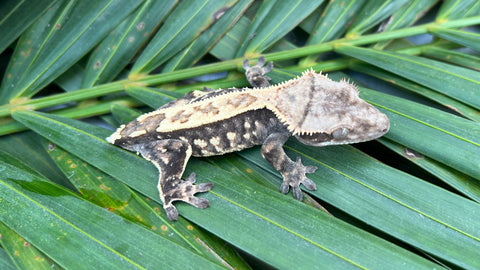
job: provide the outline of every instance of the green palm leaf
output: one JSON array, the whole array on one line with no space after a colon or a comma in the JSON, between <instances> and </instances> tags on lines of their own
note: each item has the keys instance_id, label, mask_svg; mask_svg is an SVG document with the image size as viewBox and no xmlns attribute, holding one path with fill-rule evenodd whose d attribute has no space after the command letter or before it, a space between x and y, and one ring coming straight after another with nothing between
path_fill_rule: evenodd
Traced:
<instances>
[{"instance_id":1,"label":"green palm leaf","mask_svg":"<svg viewBox=\"0 0 480 270\"><path fill-rule=\"evenodd\" d=\"M0 3L0 52L2 79L0 91L0 169L0 269L70 269L217 268L242 269L272 267L282 269L348 268L379 269L479 268L480 240L480 125L480 86L478 64L480 6L477 1L394 0L390 1L252 1L248 0L202 1L126 1L122 0L86 1L6 1ZM189 160L185 175L195 172L199 183L214 182L213 190L199 195L210 200L210 207L203 211L182 203L177 204L181 216L177 222L170 222L164 214L156 187L158 172L152 164L136 155L105 142L113 129L143 113L205 86L212 88L243 87L247 85L241 66L246 54L252 61L262 53L277 66L269 75L274 83L282 82L309 68L332 71L329 75L334 80L346 78L359 85L360 96L387 114L391 122L391 131L377 141L351 146L308 147L291 138L284 147L289 157L301 156L305 164L317 166L319 171L308 176L317 184L318 191L304 191L305 203L278 193L281 177L261 155L258 147L222 156ZM435 36L429 44L416 45L413 37L421 34Z\"/></svg>"}]
</instances>

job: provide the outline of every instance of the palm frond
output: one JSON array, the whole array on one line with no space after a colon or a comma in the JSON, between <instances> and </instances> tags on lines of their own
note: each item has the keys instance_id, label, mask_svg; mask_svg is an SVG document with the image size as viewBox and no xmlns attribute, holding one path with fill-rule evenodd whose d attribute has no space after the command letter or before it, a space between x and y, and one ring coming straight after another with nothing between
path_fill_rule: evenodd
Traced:
<instances>
[{"instance_id":1,"label":"palm frond","mask_svg":"<svg viewBox=\"0 0 480 270\"><path fill-rule=\"evenodd\" d=\"M259 263L281 269L326 267L331 268L480 268L480 222L476 214L480 212L480 101L479 44L480 4L476 1L393 0L387 1L291 1L213 0L197 1L111 0L89 1L25 1L3 0L0 6L0 51L2 79L0 92L0 269L67 269L222 268L251 269ZM185 173L195 172L200 182L215 182L213 190L200 196L210 200L210 208L199 210L179 202L180 220L170 222L163 212L156 186L158 173L154 166L136 155L109 144L104 139L120 124L196 89L247 86L241 68L244 57L254 60L262 54L277 67L269 74L274 84L291 78L308 68L326 72L335 80L347 78L359 86L361 97L387 114L391 122L391 131L378 141L351 146L308 147L292 139L284 146L289 157L301 156L304 163L320 168L309 177L317 184L318 191L304 191L305 203L278 193L281 176L261 157L258 147L219 157L190 160Z\"/></svg>"}]
</instances>

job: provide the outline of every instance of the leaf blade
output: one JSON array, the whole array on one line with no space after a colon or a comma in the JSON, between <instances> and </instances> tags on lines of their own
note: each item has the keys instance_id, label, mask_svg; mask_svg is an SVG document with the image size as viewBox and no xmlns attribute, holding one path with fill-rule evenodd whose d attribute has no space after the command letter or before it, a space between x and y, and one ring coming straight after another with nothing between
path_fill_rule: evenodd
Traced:
<instances>
[{"instance_id":1,"label":"leaf blade","mask_svg":"<svg viewBox=\"0 0 480 270\"><path fill-rule=\"evenodd\" d=\"M237 0L224 0L218 1L206 0L208 1L180 2L169 15L165 23L149 43L137 60L131 70L131 74L148 73L175 55L196 38L213 23L216 18L215 13L231 7Z\"/></svg>"},{"instance_id":2,"label":"leaf blade","mask_svg":"<svg viewBox=\"0 0 480 270\"><path fill-rule=\"evenodd\" d=\"M79 269L91 269L97 267L103 267L119 269L143 269L162 264L173 268L185 266L185 262L178 260L174 256L188 257L192 265L202 265L206 267L219 268L216 264L212 264L199 256L156 235L142 227L127 221L74 195L69 191L39 178L22 172L6 164L2 164L4 169L1 182L0 219L8 226L52 258L63 267ZM23 219L32 221L28 224L23 223ZM78 260L79 256L86 260ZM116 237L122 233L122 238ZM109 256L109 260L104 259Z\"/></svg>"},{"instance_id":3,"label":"leaf blade","mask_svg":"<svg viewBox=\"0 0 480 270\"><path fill-rule=\"evenodd\" d=\"M339 45L335 51L361 60L384 69L413 81L456 99L475 108L480 109L480 98L474 90L480 86L480 77L479 72L424 58L398 53L368 49L351 46Z\"/></svg>"},{"instance_id":4,"label":"leaf blade","mask_svg":"<svg viewBox=\"0 0 480 270\"><path fill-rule=\"evenodd\" d=\"M214 191L199 196L209 198L211 204L223 207L212 207L202 210L195 209L184 204L178 204L177 207L182 214L221 237L277 267L293 267L297 262L287 259L294 254L306 266L313 267L319 263L328 263L344 267L359 265L370 265L378 262L378 251L389 257L392 264L403 264L406 260L420 267L427 267L428 263L420 258L402 250L391 244L326 215L318 216L318 211L277 193L267 192L264 187L244 183L234 175L225 176L227 172L196 160L190 160L186 175L194 168L198 176L205 180L221 179L226 182L215 181L216 185ZM39 113L16 111L13 116L18 120L85 160L153 199L159 201L158 194L155 190L156 170L151 164L104 142L82 131L70 128L59 121L70 122L79 127L85 125L75 121ZM364 250L359 254L357 249L352 249L340 243L339 238L349 242L353 237L363 245L371 247ZM274 239L280 237L282 247L273 255L268 249L269 243L268 239ZM73 135L69 141L63 136L58 136L57 133ZM134 172L123 168L130 166L137 168ZM246 230L257 230L258 233L246 233ZM255 228L247 226L255 220ZM324 229L320 231L307 229L312 228ZM250 194L256 194L255 200ZM370 253L371 248L376 255Z\"/></svg>"},{"instance_id":5,"label":"leaf blade","mask_svg":"<svg viewBox=\"0 0 480 270\"><path fill-rule=\"evenodd\" d=\"M0 2L0 26L0 53L4 51L27 27L31 24L49 7L55 3L55 1L43 0L32 2L34 1L26 1L6 0Z\"/></svg>"},{"instance_id":6,"label":"leaf blade","mask_svg":"<svg viewBox=\"0 0 480 270\"><path fill-rule=\"evenodd\" d=\"M14 60L10 62L7 72L12 75L3 80L0 92L0 103L6 103L13 98L28 98L32 96L70 67L92 48L97 42L139 4L141 0L128 1L124 0L103 0L90 3L86 1L75 1L59 2L46 13L42 21L32 26L27 34L22 37L14 53ZM75 20L67 20L74 17Z\"/></svg>"}]
</instances>

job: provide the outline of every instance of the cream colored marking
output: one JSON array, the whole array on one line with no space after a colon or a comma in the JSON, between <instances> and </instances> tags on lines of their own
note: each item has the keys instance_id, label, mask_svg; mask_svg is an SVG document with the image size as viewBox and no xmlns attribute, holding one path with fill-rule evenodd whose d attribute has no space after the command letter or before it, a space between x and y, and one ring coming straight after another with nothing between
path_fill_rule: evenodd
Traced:
<instances>
[{"instance_id":1,"label":"cream colored marking","mask_svg":"<svg viewBox=\"0 0 480 270\"><path fill-rule=\"evenodd\" d=\"M245 122L244 125L245 129L250 129L251 127L250 123L249 122Z\"/></svg>"},{"instance_id":2,"label":"cream colored marking","mask_svg":"<svg viewBox=\"0 0 480 270\"><path fill-rule=\"evenodd\" d=\"M106 138L106 141L112 144L116 142L115 141L123 137L117 132L114 133L110 136Z\"/></svg>"},{"instance_id":3,"label":"cream colored marking","mask_svg":"<svg viewBox=\"0 0 480 270\"><path fill-rule=\"evenodd\" d=\"M208 146L208 144L205 140L199 139L195 139L193 142L195 145L201 148L204 148Z\"/></svg>"},{"instance_id":4,"label":"cream colored marking","mask_svg":"<svg viewBox=\"0 0 480 270\"><path fill-rule=\"evenodd\" d=\"M247 140L251 139L250 138L250 134L248 133L244 134L243 137Z\"/></svg>"},{"instance_id":5,"label":"cream colored marking","mask_svg":"<svg viewBox=\"0 0 480 270\"><path fill-rule=\"evenodd\" d=\"M234 141L237 135L236 133L232 132L227 132L226 137L227 135L228 140L233 141Z\"/></svg>"},{"instance_id":6,"label":"cream colored marking","mask_svg":"<svg viewBox=\"0 0 480 270\"><path fill-rule=\"evenodd\" d=\"M161 155L160 158L163 163L164 164L168 164L170 161L170 157L169 159L168 155Z\"/></svg>"},{"instance_id":7,"label":"cream colored marking","mask_svg":"<svg viewBox=\"0 0 480 270\"><path fill-rule=\"evenodd\" d=\"M148 132L145 130L139 130L135 131L129 134L129 135L127 136L132 138L140 136L145 134Z\"/></svg>"},{"instance_id":8,"label":"cream colored marking","mask_svg":"<svg viewBox=\"0 0 480 270\"><path fill-rule=\"evenodd\" d=\"M221 142L219 137L218 136L216 137L212 137L209 141L212 145L216 146L220 145L220 141Z\"/></svg>"},{"instance_id":9,"label":"cream colored marking","mask_svg":"<svg viewBox=\"0 0 480 270\"><path fill-rule=\"evenodd\" d=\"M212 153L207 150L203 149L201 151L202 155L212 155Z\"/></svg>"},{"instance_id":10,"label":"cream colored marking","mask_svg":"<svg viewBox=\"0 0 480 270\"><path fill-rule=\"evenodd\" d=\"M189 141L186 137L182 136L180 136L179 139L185 142L189 142Z\"/></svg>"}]
</instances>

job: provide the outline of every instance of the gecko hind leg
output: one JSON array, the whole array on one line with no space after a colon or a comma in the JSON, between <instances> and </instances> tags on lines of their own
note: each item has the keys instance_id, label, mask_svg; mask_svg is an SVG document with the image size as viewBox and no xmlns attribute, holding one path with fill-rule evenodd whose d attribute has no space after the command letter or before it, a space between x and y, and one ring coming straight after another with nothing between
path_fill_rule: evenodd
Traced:
<instances>
[{"instance_id":1,"label":"gecko hind leg","mask_svg":"<svg viewBox=\"0 0 480 270\"><path fill-rule=\"evenodd\" d=\"M174 220L178 220L178 212L176 208L173 204L174 201L183 201L192 205L198 208L205 208L209 206L209 202L207 199L195 197L196 193L209 191L214 183L203 183L194 185L196 178L194 172L184 180L181 179L184 170L192 151L190 145L186 142L175 139L168 139L166 140L160 140L135 146L134 151L138 152L146 159L152 162L159 169L159 177L158 188L163 205L169 219Z\"/></svg>"},{"instance_id":2,"label":"gecko hind leg","mask_svg":"<svg viewBox=\"0 0 480 270\"><path fill-rule=\"evenodd\" d=\"M283 177L283 182L281 185L280 190L283 194L287 194L292 186L292 189L294 198L301 201L303 197L302 192L299 185L302 184L309 190L316 190L316 186L313 181L306 177L305 173L312 173L317 170L317 166L306 166L302 164L300 157L294 162L287 156L283 149L283 145L290 135L286 133L274 133L269 135L263 144L261 152L263 157L274 166L275 169L280 172Z\"/></svg>"}]
</instances>

